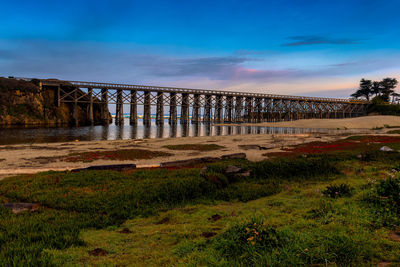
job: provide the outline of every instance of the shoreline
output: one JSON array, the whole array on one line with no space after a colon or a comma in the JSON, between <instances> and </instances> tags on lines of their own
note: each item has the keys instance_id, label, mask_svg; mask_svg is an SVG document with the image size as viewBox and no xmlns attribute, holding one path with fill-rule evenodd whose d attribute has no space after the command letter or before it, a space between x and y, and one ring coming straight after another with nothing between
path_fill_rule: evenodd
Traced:
<instances>
[{"instance_id":1,"label":"shoreline","mask_svg":"<svg viewBox=\"0 0 400 267\"><path fill-rule=\"evenodd\" d=\"M343 125L349 125L350 127L337 133L280 134L245 134L218 136L209 136L164 138L113 140L81 141L4 145L0 145L0 179L10 176L33 173L52 170L59 171L82 168L91 166L121 164L135 164L139 166L157 166L161 163L205 157L220 157L227 154L244 153L249 161L260 161L268 158L262 154L281 151L285 147L317 141L328 142L338 140L353 135L384 135L395 126L400 125L400 117L392 116L370 116L346 119L301 120L286 122L250 124L240 124L242 125L250 125L278 127L290 127L315 128L316 123L323 128L336 129L338 121ZM101 158L96 160L70 162L65 159L75 154L86 153L117 152L123 150L133 150L153 154L161 153L162 155L141 159L135 158L127 160L114 160ZM196 145L215 144L223 147L222 148L210 151L182 150L172 150L165 147L173 145ZM371 124L384 129L373 130ZM329 123L331 127L323 124ZM392 127L382 128L386 125Z\"/></svg>"},{"instance_id":2,"label":"shoreline","mask_svg":"<svg viewBox=\"0 0 400 267\"><path fill-rule=\"evenodd\" d=\"M385 125L393 127L398 126L396 127L400 128L400 116L382 115L377 115L375 116L367 116L351 118L329 119L305 119L289 121L273 122L250 123L230 124L226 124L222 123L217 125L225 126L226 125L260 126L273 127L283 127L298 128L331 129L366 129L381 128L385 128Z\"/></svg>"}]
</instances>

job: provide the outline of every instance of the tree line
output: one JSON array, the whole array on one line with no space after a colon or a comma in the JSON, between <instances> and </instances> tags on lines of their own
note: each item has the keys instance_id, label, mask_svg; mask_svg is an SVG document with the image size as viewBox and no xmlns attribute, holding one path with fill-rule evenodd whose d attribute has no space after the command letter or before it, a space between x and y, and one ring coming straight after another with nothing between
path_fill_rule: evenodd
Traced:
<instances>
[{"instance_id":1,"label":"tree line","mask_svg":"<svg viewBox=\"0 0 400 267\"><path fill-rule=\"evenodd\" d=\"M356 99L364 99L368 101L373 100L371 101L384 102L399 102L400 98L400 94L396 93L395 89L398 83L397 78L385 78L381 81L373 81L364 79L361 79L359 89L354 93L350 96Z\"/></svg>"}]
</instances>

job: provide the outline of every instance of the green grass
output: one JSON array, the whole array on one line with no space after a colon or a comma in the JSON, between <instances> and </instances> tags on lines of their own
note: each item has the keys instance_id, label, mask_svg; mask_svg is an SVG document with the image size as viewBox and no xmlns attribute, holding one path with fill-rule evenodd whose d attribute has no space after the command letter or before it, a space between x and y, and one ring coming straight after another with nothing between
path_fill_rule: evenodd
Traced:
<instances>
[{"instance_id":1,"label":"green grass","mask_svg":"<svg viewBox=\"0 0 400 267\"><path fill-rule=\"evenodd\" d=\"M166 148L172 150L188 150L205 151L209 151L218 150L224 148L224 146L222 146L214 144L181 144L179 145L169 145L163 146Z\"/></svg>"},{"instance_id":2,"label":"green grass","mask_svg":"<svg viewBox=\"0 0 400 267\"><path fill-rule=\"evenodd\" d=\"M373 265L381 261L400 263L400 245L388 238L390 231L400 224L399 209L392 209L393 205L398 205L397 182L380 182L390 174L397 179L397 166L400 159L400 154L378 151L374 145L370 145L370 150L352 147L347 151L274 159L255 163L244 160L232 160L207 165L206 169L199 167L174 170L164 169L139 170L127 172L102 171L64 172L52 172L10 178L0 181L0 201L5 202L32 202L41 204L39 211L14 214L0 207L0 265L8 266L69 265L127 265L131 264L160 266L164 265L261 266L326 265ZM329 185L347 184L352 193L341 198L330 198L322 193ZM225 174L227 165L234 165L250 172L249 176ZM97 248L105 249L107 256L92 256L88 252ZM119 233L122 228L128 228L132 233ZM358 142L365 139L358 137L350 139ZM363 157L357 157L357 153L363 153ZM396 143L384 143L391 146Z\"/></svg>"}]
</instances>

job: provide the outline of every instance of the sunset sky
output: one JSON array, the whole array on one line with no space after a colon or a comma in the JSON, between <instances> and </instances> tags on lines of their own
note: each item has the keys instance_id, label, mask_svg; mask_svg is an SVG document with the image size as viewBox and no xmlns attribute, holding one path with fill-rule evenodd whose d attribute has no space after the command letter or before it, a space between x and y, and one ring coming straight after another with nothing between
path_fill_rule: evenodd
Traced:
<instances>
[{"instance_id":1,"label":"sunset sky","mask_svg":"<svg viewBox=\"0 0 400 267\"><path fill-rule=\"evenodd\" d=\"M1 5L0 30L0 76L17 76L169 86L315 96L348 97L358 85L360 78L381 79L388 76L400 79L400 0L296 0L262 1L243 0L159 1L100 1L71 0L67 1L12 1L4 0Z\"/></svg>"}]
</instances>

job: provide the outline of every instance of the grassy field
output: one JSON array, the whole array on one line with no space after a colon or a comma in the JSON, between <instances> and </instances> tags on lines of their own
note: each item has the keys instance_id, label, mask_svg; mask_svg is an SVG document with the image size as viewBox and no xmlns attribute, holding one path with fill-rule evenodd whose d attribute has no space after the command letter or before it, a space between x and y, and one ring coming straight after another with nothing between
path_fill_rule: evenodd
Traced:
<instances>
[{"instance_id":1,"label":"grassy field","mask_svg":"<svg viewBox=\"0 0 400 267\"><path fill-rule=\"evenodd\" d=\"M400 219L400 192L399 167L400 153L380 151L380 147L386 145L396 150L400 149L399 137L352 137L335 143L315 143L289 148L285 153L273 154L275 158L255 163L244 160L225 161L204 166L179 169L153 169L124 172L98 171L70 172L52 172L6 179L0 182L0 201L4 203L11 202L31 202L40 204L39 211L14 214L4 208L0 208L0 264L6 266L18 265L30 266L89 265L112 266L138 265L191 266L203 265L218 266L290 266L301 265L330 266L391 264L395 266L400 265L400 242L396 241ZM238 167L234 172L229 172L230 166Z\"/></svg>"}]
</instances>

